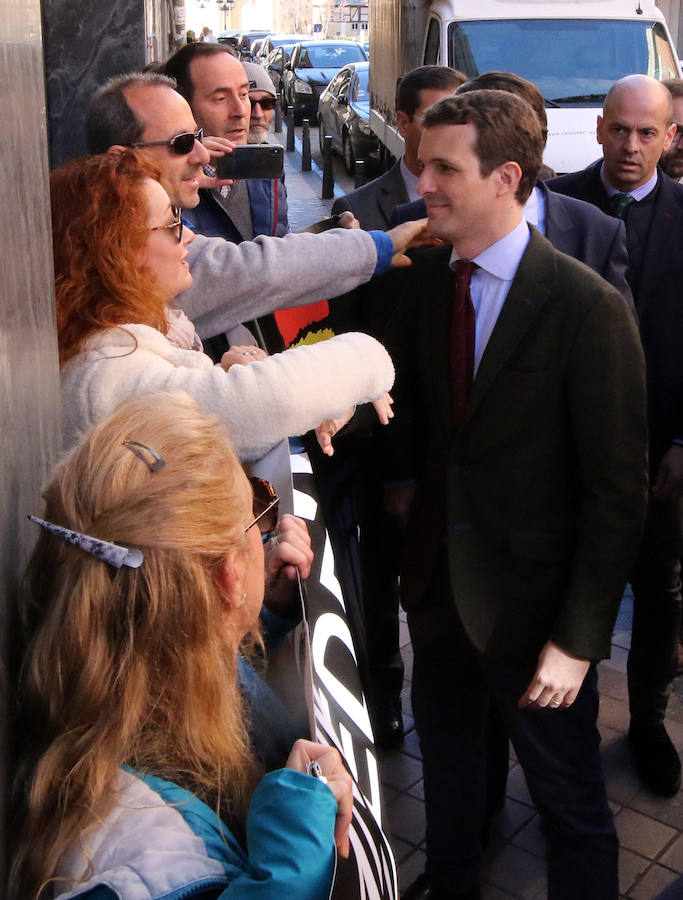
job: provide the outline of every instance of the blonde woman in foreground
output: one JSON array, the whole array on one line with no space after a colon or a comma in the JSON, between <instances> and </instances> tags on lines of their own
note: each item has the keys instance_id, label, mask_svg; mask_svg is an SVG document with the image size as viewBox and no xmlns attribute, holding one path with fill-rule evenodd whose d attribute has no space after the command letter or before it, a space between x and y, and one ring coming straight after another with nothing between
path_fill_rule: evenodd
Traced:
<instances>
[{"instance_id":1,"label":"blonde woman in foreground","mask_svg":"<svg viewBox=\"0 0 683 900\"><path fill-rule=\"evenodd\" d=\"M238 657L258 640L258 619L264 592L263 533L272 529L276 501L254 494L220 422L202 414L186 395L155 394L130 399L96 427L59 463L45 492L40 535L27 571L24 619L28 637L19 695L22 744L11 880L11 900L86 897L90 900L258 898L328 898L337 852L347 856L352 803L351 782L335 750L307 741L296 741L285 768L264 775L251 750L237 678Z\"/></svg>"}]
</instances>

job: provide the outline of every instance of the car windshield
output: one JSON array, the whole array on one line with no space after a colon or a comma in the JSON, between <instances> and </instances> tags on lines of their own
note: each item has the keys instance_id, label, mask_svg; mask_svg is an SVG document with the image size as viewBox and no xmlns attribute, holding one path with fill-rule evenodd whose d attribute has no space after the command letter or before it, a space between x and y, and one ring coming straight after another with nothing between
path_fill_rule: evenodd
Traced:
<instances>
[{"instance_id":1,"label":"car windshield","mask_svg":"<svg viewBox=\"0 0 683 900\"><path fill-rule=\"evenodd\" d=\"M352 95L352 102L368 103L369 99L368 89L369 73L369 69L362 69L360 70L356 70L356 76L353 82Z\"/></svg>"},{"instance_id":2,"label":"car windshield","mask_svg":"<svg viewBox=\"0 0 683 900\"><path fill-rule=\"evenodd\" d=\"M309 65L313 68L340 68L351 62L365 60L365 56L359 45L351 42L337 45L323 45L319 46L309 45L307 50Z\"/></svg>"},{"instance_id":3,"label":"car windshield","mask_svg":"<svg viewBox=\"0 0 683 900\"><path fill-rule=\"evenodd\" d=\"M616 80L630 73L645 73L659 79L677 77L674 55L661 23L648 21L582 20L503 20L453 23L449 26L449 65L462 71L470 77L493 70L514 72L533 82L551 105L593 104L601 106L606 93Z\"/></svg>"}]
</instances>

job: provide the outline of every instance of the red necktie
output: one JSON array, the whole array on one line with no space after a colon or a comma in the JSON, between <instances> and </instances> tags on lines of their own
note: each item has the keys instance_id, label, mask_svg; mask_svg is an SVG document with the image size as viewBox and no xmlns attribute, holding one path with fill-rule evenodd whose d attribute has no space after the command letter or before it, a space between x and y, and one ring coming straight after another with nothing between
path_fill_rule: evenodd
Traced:
<instances>
[{"instance_id":1,"label":"red necktie","mask_svg":"<svg viewBox=\"0 0 683 900\"><path fill-rule=\"evenodd\" d=\"M460 259L455 262L455 297L452 309L450 340L450 352L453 410L456 424L460 425L464 421L472 383L474 366L475 332L475 315L470 292L470 284L473 271L478 267L470 260Z\"/></svg>"}]
</instances>

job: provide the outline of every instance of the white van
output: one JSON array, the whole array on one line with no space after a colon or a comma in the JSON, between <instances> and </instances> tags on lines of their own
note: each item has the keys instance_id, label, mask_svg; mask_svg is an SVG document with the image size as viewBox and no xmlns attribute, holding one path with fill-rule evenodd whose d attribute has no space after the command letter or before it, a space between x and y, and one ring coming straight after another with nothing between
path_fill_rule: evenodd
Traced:
<instances>
[{"instance_id":1,"label":"white van","mask_svg":"<svg viewBox=\"0 0 683 900\"><path fill-rule=\"evenodd\" d=\"M380 71L375 71L374 26L371 17L371 90L374 99L376 78L379 94L384 93L383 111L370 122L395 157L400 146L395 140L386 101L395 88L396 76L420 64L443 64L460 70L470 77L492 70L511 71L528 79L537 86L546 99L549 134L544 162L558 173L579 170L601 155L595 136L596 120L609 87L619 78L630 73L645 73L659 80L680 76L679 62L663 15L651 0L545 0L431 0L420 24L424 28L420 60L403 60L403 72L381 72L383 54L379 52ZM393 6L403 8L403 19L396 22L403 29L408 25L408 0ZM380 10L384 0L374 0L371 6Z\"/></svg>"}]
</instances>

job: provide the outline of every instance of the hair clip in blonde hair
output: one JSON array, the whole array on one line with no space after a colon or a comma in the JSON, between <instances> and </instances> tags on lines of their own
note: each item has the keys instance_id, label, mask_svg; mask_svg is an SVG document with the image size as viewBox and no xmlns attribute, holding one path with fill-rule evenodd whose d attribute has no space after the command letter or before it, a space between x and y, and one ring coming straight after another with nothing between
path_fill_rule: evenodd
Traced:
<instances>
[{"instance_id":1,"label":"hair clip in blonde hair","mask_svg":"<svg viewBox=\"0 0 683 900\"><path fill-rule=\"evenodd\" d=\"M139 568L145 559L142 553L139 549L125 547L114 543L95 538L47 521L36 516L31 515L27 517L39 526L105 563L118 569L124 566L132 568Z\"/></svg>"},{"instance_id":2,"label":"hair clip in blonde hair","mask_svg":"<svg viewBox=\"0 0 683 900\"><path fill-rule=\"evenodd\" d=\"M123 446L128 449L142 461L143 461L152 472L156 472L165 467L166 463L164 459L154 450L146 444L132 440L123 441ZM143 451L145 451L153 458L153 462L147 457Z\"/></svg>"}]
</instances>

